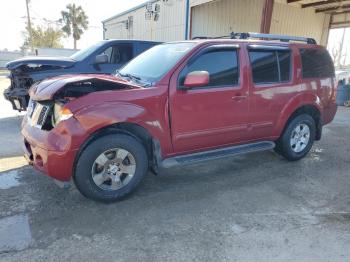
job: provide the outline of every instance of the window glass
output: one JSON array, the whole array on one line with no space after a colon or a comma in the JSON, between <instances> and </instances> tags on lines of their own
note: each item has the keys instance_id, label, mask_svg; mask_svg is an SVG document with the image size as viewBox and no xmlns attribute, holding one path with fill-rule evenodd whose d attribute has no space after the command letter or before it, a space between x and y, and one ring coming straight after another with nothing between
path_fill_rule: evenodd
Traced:
<instances>
[{"instance_id":1,"label":"window glass","mask_svg":"<svg viewBox=\"0 0 350 262\"><path fill-rule=\"evenodd\" d=\"M85 59L89 56L99 48L103 46L105 43L105 41L101 41L85 49L78 51L72 55L70 56L73 60L77 61L81 61Z\"/></svg>"},{"instance_id":2,"label":"window glass","mask_svg":"<svg viewBox=\"0 0 350 262\"><path fill-rule=\"evenodd\" d=\"M103 54L108 56L108 63L111 63L111 60L113 48L111 47L110 47L106 49L101 53L99 54L101 55Z\"/></svg>"},{"instance_id":3,"label":"window glass","mask_svg":"<svg viewBox=\"0 0 350 262\"><path fill-rule=\"evenodd\" d=\"M275 51L254 50L249 52L252 69L254 83L268 83L279 82L278 63L278 62Z\"/></svg>"},{"instance_id":4,"label":"window glass","mask_svg":"<svg viewBox=\"0 0 350 262\"><path fill-rule=\"evenodd\" d=\"M252 70L253 78L254 83L275 83L289 81L291 73L291 55L289 50L283 51L285 50L250 50L249 53Z\"/></svg>"},{"instance_id":5,"label":"window glass","mask_svg":"<svg viewBox=\"0 0 350 262\"><path fill-rule=\"evenodd\" d=\"M335 74L334 67L332 60L329 54L326 50L320 49L301 49L300 52L301 56L302 64L303 77L306 78L329 77L334 77Z\"/></svg>"},{"instance_id":6,"label":"window glass","mask_svg":"<svg viewBox=\"0 0 350 262\"><path fill-rule=\"evenodd\" d=\"M143 80L152 82L157 81L165 74L182 58L195 46L195 43L189 42L180 42L178 43L169 43L158 45L146 51L139 55L122 68L119 73L123 75L126 74L130 74L142 78Z\"/></svg>"},{"instance_id":7,"label":"window glass","mask_svg":"<svg viewBox=\"0 0 350 262\"><path fill-rule=\"evenodd\" d=\"M280 81L283 82L288 81L290 80L291 68L291 58L290 51L278 51L277 54L278 54L278 58L280 69Z\"/></svg>"},{"instance_id":8,"label":"window glass","mask_svg":"<svg viewBox=\"0 0 350 262\"><path fill-rule=\"evenodd\" d=\"M222 49L224 50L213 50L205 53L201 55L192 62L189 63L183 70L180 75L179 80L179 85L183 86L187 74L194 71L208 71L210 81L207 87L230 86L237 85L239 78L239 70L237 54L237 50Z\"/></svg>"},{"instance_id":9,"label":"window glass","mask_svg":"<svg viewBox=\"0 0 350 262\"><path fill-rule=\"evenodd\" d=\"M131 44L119 44L115 46L114 45L113 54L113 63L118 64L124 64L130 61L133 57L133 45Z\"/></svg>"},{"instance_id":10,"label":"window glass","mask_svg":"<svg viewBox=\"0 0 350 262\"><path fill-rule=\"evenodd\" d=\"M124 64L131 60L132 58L132 45L130 44L119 44L117 45L111 46L103 51L101 54L106 54L108 57L108 63L113 64Z\"/></svg>"}]
</instances>

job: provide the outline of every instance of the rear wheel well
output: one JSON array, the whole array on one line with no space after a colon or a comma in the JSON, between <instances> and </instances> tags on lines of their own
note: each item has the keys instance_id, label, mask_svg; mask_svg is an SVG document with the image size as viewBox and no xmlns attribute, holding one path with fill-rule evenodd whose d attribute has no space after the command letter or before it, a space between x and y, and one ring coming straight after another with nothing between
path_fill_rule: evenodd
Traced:
<instances>
[{"instance_id":1,"label":"rear wheel well","mask_svg":"<svg viewBox=\"0 0 350 262\"><path fill-rule=\"evenodd\" d=\"M285 129L292 120L296 117L303 114L307 114L311 116L314 119L316 127L316 135L315 140L317 141L321 139L322 131L322 125L321 114L318 108L312 105L304 105L293 112L286 123L284 129Z\"/></svg>"},{"instance_id":2,"label":"rear wheel well","mask_svg":"<svg viewBox=\"0 0 350 262\"><path fill-rule=\"evenodd\" d=\"M78 153L75 159L73 174L75 173L75 167L78 160L81 154L87 146L97 139L103 136L113 134L125 134L130 136L134 138L140 142L145 148L148 156L149 162L149 167L154 167L155 161L153 151L153 144L152 137L148 131L143 127L139 125L131 123L119 123L104 127L94 132L83 144L80 148Z\"/></svg>"}]
</instances>

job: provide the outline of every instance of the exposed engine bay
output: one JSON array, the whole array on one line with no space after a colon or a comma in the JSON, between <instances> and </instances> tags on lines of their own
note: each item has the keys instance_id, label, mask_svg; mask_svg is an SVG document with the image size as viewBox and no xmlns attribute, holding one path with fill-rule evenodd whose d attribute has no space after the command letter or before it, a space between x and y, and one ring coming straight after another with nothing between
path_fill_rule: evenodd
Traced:
<instances>
[{"instance_id":1,"label":"exposed engine bay","mask_svg":"<svg viewBox=\"0 0 350 262\"><path fill-rule=\"evenodd\" d=\"M52 88L52 84L45 85L45 81L34 84L31 91L32 99L28 103L27 116L32 125L44 130L50 130L56 126L66 116L62 112L65 110L64 105L73 100L91 93L112 90L130 89L134 87L118 82L120 81L113 81L97 78L92 78L88 79L85 79L81 81L74 81L66 83L64 86L57 86L57 90L51 90L54 94L49 97L42 96L43 99L35 99L40 97L40 93L46 91L45 88ZM50 78L46 81L49 82Z\"/></svg>"},{"instance_id":2,"label":"exposed engine bay","mask_svg":"<svg viewBox=\"0 0 350 262\"><path fill-rule=\"evenodd\" d=\"M14 110L25 111L27 108L29 100L28 91L29 89L37 80L32 74L39 72L51 70L63 69L65 66L36 64L24 64L17 67L11 70L10 79L11 83L10 87L5 90L4 93L5 98L10 101Z\"/></svg>"},{"instance_id":3,"label":"exposed engine bay","mask_svg":"<svg viewBox=\"0 0 350 262\"><path fill-rule=\"evenodd\" d=\"M24 73L17 73L17 74L12 72L10 76L10 78L11 84L9 88L4 91L4 94L5 98L11 102L13 109L20 111L25 111L29 100L28 91L30 87L34 82L32 78L28 75Z\"/></svg>"}]
</instances>

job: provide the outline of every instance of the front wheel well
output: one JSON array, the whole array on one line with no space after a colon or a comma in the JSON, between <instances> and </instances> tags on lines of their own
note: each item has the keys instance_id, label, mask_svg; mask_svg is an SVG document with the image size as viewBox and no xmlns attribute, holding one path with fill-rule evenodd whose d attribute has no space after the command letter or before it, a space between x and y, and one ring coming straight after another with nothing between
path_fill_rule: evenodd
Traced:
<instances>
[{"instance_id":1,"label":"front wheel well","mask_svg":"<svg viewBox=\"0 0 350 262\"><path fill-rule=\"evenodd\" d=\"M154 153L153 146L153 142L151 134L143 127L137 124L124 122L123 123L119 123L107 126L100 129L91 134L87 140L83 143L78 152L76 156L74 165L73 170L73 175L75 172L75 167L78 160L81 154L87 146L100 137L112 134L125 134L131 136L140 142L145 148L148 156L149 162L149 167L154 167L155 163Z\"/></svg>"},{"instance_id":2,"label":"front wheel well","mask_svg":"<svg viewBox=\"0 0 350 262\"><path fill-rule=\"evenodd\" d=\"M321 139L322 133L322 123L321 114L318 108L313 105L305 105L300 107L292 113L285 125L284 130L292 120L296 117L303 114L307 114L311 116L314 119L316 127L316 135L315 140L317 141Z\"/></svg>"}]
</instances>

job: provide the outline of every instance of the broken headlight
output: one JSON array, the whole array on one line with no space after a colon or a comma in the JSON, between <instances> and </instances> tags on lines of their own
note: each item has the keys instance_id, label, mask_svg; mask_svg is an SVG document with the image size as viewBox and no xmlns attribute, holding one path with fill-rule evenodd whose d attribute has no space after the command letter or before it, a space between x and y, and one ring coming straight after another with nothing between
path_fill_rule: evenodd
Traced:
<instances>
[{"instance_id":1,"label":"broken headlight","mask_svg":"<svg viewBox=\"0 0 350 262\"><path fill-rule=\"evenodd\" d=\"M52 119L52 123L53 127L54 127L60 123L60 122L68 119L72 117L73 115L73 114L69 109L64 107L64 104L60 103L55 103L54 105Z\"/></svg>"}]
</instances>

